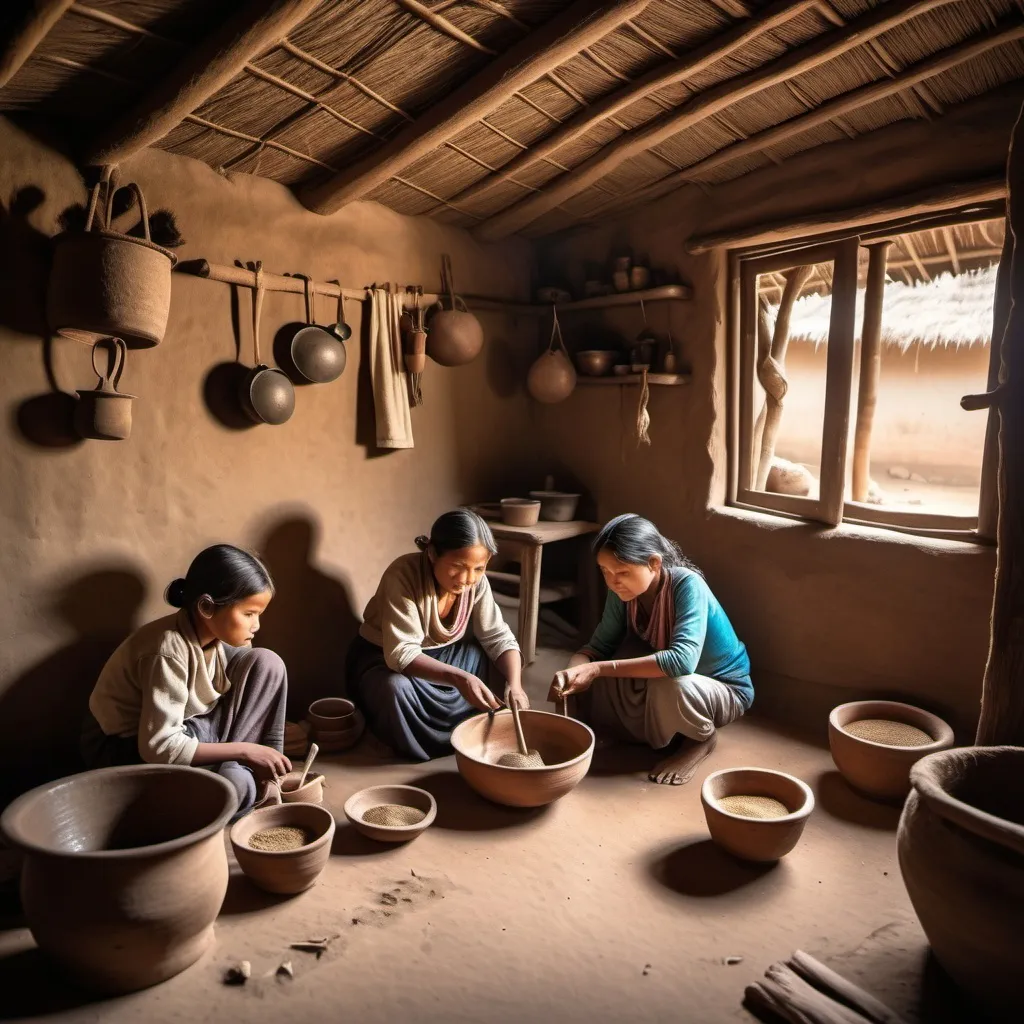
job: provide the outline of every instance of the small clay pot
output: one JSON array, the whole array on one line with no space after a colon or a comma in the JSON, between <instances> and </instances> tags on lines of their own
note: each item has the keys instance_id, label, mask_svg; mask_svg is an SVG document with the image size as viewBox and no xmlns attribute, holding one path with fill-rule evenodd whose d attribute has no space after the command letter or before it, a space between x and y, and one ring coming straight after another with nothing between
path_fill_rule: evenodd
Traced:
<instances>
[{"instance_id":1,"label":"small clay pot","mask_svg":"<svg viewBox=\"0 0 1024 1024\"><path fill-rule=\"evenodd\" d=\"M631 267L630 274L630 285L632 290L642 290L649 287L651 278L650 270L645 266L638 266Z\"/></svg>"},{"instance_id":2,"label":"small clay pot","mask_svg":"<svg viewBox=\"0 0 1024 1024\"><path fill-rule=\"evenodd\" d=\"M350 727L359 713L354 703L348 699L335 697L328 697L319 699L311 703L308 709L307 717L314 730L335 731L346 729Z\"/></svg>"},{"instance_id":3,"label":"small clay pot","mask_svg":"<svg viewBox=\"0 0 1024 1024\"><path fill-rule=\"evenodd\" d=\"M302 787L298 789L298 783L302 775L302 771L293 771L286 774L280 781L280 791L282 802L287 803L301 802L319 804L323 803L324 776L319 773L309 772Z\"/></svg>"},{"instance_id":4,"label":"small clay pot","mask_svg":"<svg viewBox=\"0 0 1024 1024\"><path fill-rule=\"evenodd\" d=\"M117 390L124 368L126 353L126 343L118 337L95 342L92 349L92 363L99 380L94 390L77 390L78 398L74 414L75 427L81 437L100 440L124 440L130 436L132 424L132 404L134 396L121 393ZM105 373L96 364L97 349L108 342L112 345L114 352L113 364Z\"/></svg>"},{"instance_id":5,"label":"small clay pot","mask_svg":"<svg viewBox=\"0 0 1024 1024\"><path fill-rule=\"evenodd\" d=\"M280 894L295 894L312 887L329 860L336 824L329 810L312 803L297 802L277 804L257 809L237 821L230 830L230 839L235 856L244 874L257 886L269 892ZM293 826L305 828L314 834L313 841L295 850L283 851L266 851L254 849L248 845L249 838L256 832L276 826Z\"/></svg>"},{"instance_id":6,"label":"small clay pot","mask_svg":"<svg viewBox=\"0 0 1024 1024\"><path fill-rule=\"evenodd\" d=\"M314 730L314 737L323 754L336 754L344 752L356 746L365 731L365 723L361 715L356 723L345 729L328 731L322 730Z\"/></svg>"},{"instance_id":7,"label":"small clay pot","mask_svg":"<svg viewBox=\"0 0 1024 1024\"><path fill-rule=\"evenodd\" d=\"M587 350L576 353L576 366L584 376L605 376L610 372L616 358L617 352L603 350Z\"/></svg>"},{"instance_id":8,"label":"small clay pot","mask_svg":"<svg viewBox=\"0 0 1024 1024\"><path fill-rule=\"evenodd\" d=\"M483 796L499 804L517 807L536 807L551 803L568 793L584 778L590 766L594 747L594 734L588 726L572 718L532 709L519 712L527 748L539 752L545 763L543 767L507 767L495 763L503 754L516 751L518 747L512 713L506 710L490 715L484 714L468 719L457 726L451 737L459 772L470 786Z\"/></svg>"},{"instance_id":9,"label":"small clay pot","mask_svg":"<svg viewBox=\"0 0 1024 1024\"><path fill-rule=\"evenodd\" d=\"M537 524L541 508L541 501L519 498L503 498L500 503L501 511L501 520L506 525L520 527L529 527Z\"/></svg>"},{"instance_id":10,"label":"small clay pot","mask_svg":"<svg viewBox=\"0 0 1024 1024\"><path fill-rule=\"evenodd\" d=\"M837 706L829 715L829 742L834 763L849 784L866 796L882 801L903 802L910 790L910 769L922 757L953 746L954 734L950 726L940 718L922 709L903 703L888 701L856 701ZM845 731L844 726L865 719L887 719L915 726L933 737L932 744L910 747L891 746L861 739Z\"/></svg>"},{"instance_id":11,"label":"small clay pot","mask_svg":"<svg viewBox=\"0 0 1024 1024\"><path fill-rule=\"evenodd\" d=\"M152 986L177 974L199 959L213 942L213 926L227 890L229 871L221 832L238 806L235 790L226 779L210 771L192 767L149 764L93 770L48 783L19 797L5 810L0 824L9 841L24 853L21 887L22 906L37 944L84 986L107 993L125 993Z\"/></svg>"},{"instance_id":12,"label":"small clay pot","mask_svg":"<svg viewBox=\"0 0 1024 1024\"><path fill-rule=\"evenodd\" d=\"M407 842L417 837L434 822L436 815L436 802L432 794L417 787L402 785L382 785L361 790L350 797L344 805L344 813L351 824L369 838L384 842ZM396 804L415 808L424 812L424 818L415 824L402 826L376 825L363 820L362 816L368 809L385 804Z\"/></svg>"},{"instance_id":13,"label":"small clay pot","mask_svg":"<svg viewBox=\"0 0 1024 1024\"><path fill-rule=\"evenodd\" d=\"M615 270L612 275L612 279L614 287L617 292L626 292L630 290L630 274L628 270Z\"/></svg>"},{"instance_id":14,"label":"small clay pot","mask_svg":"<svg viewBox=\"0 0 1024 1024\"><path fill-rule=\"evenodd\" d=\"M798 778L781 772L759 768L745 767L716 771L706 778L701 789L701 800L712 839L721 847L739 858L755 862L775 862L795 848L814 806L814 796L809 787ZM754 818L731 813L717 803L721 798L736 795L771 797L787 806L790 814L777 818Z\"/></svg>"},{"instance_id":15,"label":"small clay pot","mask_svg":"<svg viewBox=\"0 0 1024 1024\"><path fill-rule=\"evenodd\" d=\"M567 522L574 519L580 498L578 494L544 490L529 492L530 498L540 501L540 521Z\"/></svg>"}]
</instances>

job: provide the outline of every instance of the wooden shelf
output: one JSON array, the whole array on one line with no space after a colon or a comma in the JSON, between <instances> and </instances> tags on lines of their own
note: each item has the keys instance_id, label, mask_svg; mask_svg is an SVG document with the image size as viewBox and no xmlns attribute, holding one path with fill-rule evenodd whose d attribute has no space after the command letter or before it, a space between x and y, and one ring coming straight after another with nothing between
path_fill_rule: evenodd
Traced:
<instances>
[{"instance_id":1,"label":"wooden shelf","mask_svg":"<svg viewBox=\"0 0 1024 1024\"><path fill-rule=\"evenodd\" d=\"M630 374L621 376L614 376L590 377L581 375L577 376L577 384L583 386L614 386L637 385L642 384L642 374ZM648 384L652 386L679 386L691 383L691 374L678 374L648 373Z\"/></svg>"},{"instance_id":2,"label":"wooden shelf","mask_svg":"<svg viewBox=\"0 0 1024 1024\"><path fill-rule=\"evenodd\" d=\"M632 306L639 306L641 301L645 303L664 301L692 301L692 289L685 285L668 285L640 291L632 291L555 304L560 313ZM466 295L465 299L471 310L499 309L505 312L532 315L543 315L551 312L551 304L518 304L507 301Z\"/></svg>"}]
</instances>

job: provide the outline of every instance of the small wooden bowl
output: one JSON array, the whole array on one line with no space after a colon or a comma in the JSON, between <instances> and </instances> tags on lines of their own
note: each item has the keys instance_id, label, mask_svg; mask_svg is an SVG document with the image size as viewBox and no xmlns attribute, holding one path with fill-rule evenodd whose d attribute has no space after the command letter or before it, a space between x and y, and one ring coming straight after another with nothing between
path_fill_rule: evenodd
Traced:
<instances>
[{"instance_id":1,"label":"small wooden bowl","mask_svg":"<svg viewBox=\"0 0 1024 1024\"><path fill-rule=\"evenodd\" d=\"M364 789L352 795L344 804L344 813L351 824L369 838L384 842L407 842L417 837L432 824L436 816L436 802L432 794L416 787L401 785L383 785ZM363 814L370 809L383 804L398 804L415 808L424 812L425 816L420 822L405 826L376 825L363 820Z\"/></svg>"},{"instance_id":2,"label":"small wooden bowl","mask_svg":"<svg viewBox=\"0 0 1024 1024\"><path fill-rule=\"evenodd\" d=\"M701 800L712 839L725 850L742 859L757 862L774 862L791 851L795 846L814 807L814 796L809 787L800 779L782 772L752 767L719 770L706 777L701 789ZM728 812L718 802L721 798L734 795L764 796L773 798L786 805L791 813L779 818L754 818Z\"/></svg>"},{"instance_id":3,"label":"small wooden bowl","mask_svg":"<svg viewBox=\"0 0 1024 1024\"><path fill-rule=\"evenodd\" d=\"M295 802L279 804L256 809L236 822L230 829L230 840L238 863L245 875L258 887L276 894L296 894L310 888L322 872L329 858L335 829L334 818L328 810L314 803ZM309 829L316 836L312 842L295 850L281 851L255 850L247 844L253 833L276 826L293 826Z\"/></svg>"},{"instance_id":4,"label":"small wooden bowl","mask_svg":"<svg viewBox=\"0 0 1024 1024\"><path fill-rule=\"evenodd\" d=\"M501 503L501 520L506 525L522 527L528 527L536 525L539 519L541 502L537 500L518 498L502 498Z\"/></svg>"},{"instance_id":5,"label":"small wooden bowl","mask_svg":"<svg viewBox=\"0 0 1024 1024\"><path fill-rule=\"evenodd\" d=\"M954 743L954 731L944 720L922 709L904 703L888 701L856 701L837 706L829 715L829 742L834 763L849 784L867 797L884 801L903 802L910 790L910 769L922 757L952 747ZM859 738L845 731L845 726L865 719L887 719L917 727L933 738L932 744L908 747L887 745Z\"/></svg>"}]
</instances>

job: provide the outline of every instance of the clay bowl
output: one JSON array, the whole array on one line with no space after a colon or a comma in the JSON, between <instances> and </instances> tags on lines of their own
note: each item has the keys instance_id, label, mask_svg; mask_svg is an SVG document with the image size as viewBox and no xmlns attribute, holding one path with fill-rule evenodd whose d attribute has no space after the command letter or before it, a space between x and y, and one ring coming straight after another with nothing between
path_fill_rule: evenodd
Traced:
<instances>
[{"instance_id":1,"label":"clay bowl","mask_svg":"<svg viewBox=\"0 0 1024 1024\"><path fill-rule=\"evenodd\" d=\"M325 781L323 774L312 772L307 773L306 780L300 790L297 786L302 775L302 771L293 771L286 774L281 781L280 789L283 802L287 803L302 802L318 804L322 804Z\"/></svg>"},{"instance_id":2,"label":"clay bowl","mask_svg":"<svg viewBox=\"0 0 1024 1024\"><path fill-rule=\"evenodd\" d=\"M616 353L611 351L593 350L587 350L576 353L576 366L581 373L586 376L605 376L610 372L616 357Z\"/></svg>"},{"instance_id":3,"label":"clay bowl","mask_svg":"<svg viewBox=\"0 0 1024 1024\"><path fill-rule=\"evenodd\" d=\"M613 368L613 372L615 376L627 376L632 372L632 368L630 364L616 364Z\"/></svg>"},{"instance_id":4,"label":"clay bowl","mask_svg":"<svg viewBox=\"0 0 1024 1024\"><path fill-rule=\"evenodd\" d=\"M572 520L575 516L580 496L579 494L551 491L530 491L530 497L541 503L539 518L544 521L566 522Z\"/></svg>"},{"instance_id":5,"label":"clay bowl","mask_svg":"<svg viewBox=\"0 0 1024 1024\"><path fill-rule=\"evenodd\" d=\"M829 737L831 753L836 766L850 785L868 797L883 801L902 802L910 791L910 769L922 757L952 747L954 743L953 730L945 721L922 709L896 701L853 701L836 707L829 715ZM888 719L915 726L934 738L931 744L909 747L892 746L861 739L845 731L845 726L864 719Z\"/></svg>"},{"instance_id":6,"label":"clay bowl","mask_svg":"<svg viewBox=\"0 0 1024 1024\"><path fill-rule=\"evenodd\" d=\"M551 803L568 793L583 779L589 769L594 749L594 734L588 726L574 719L542 711L529 710L519 713L528 749L538 750L546 764L539 768L504 767L495 763L502 754L518 750L512 714L507 709L491 717L484 713L460 723L452 733L451 742L455 750L457 767L467 783L481 795L499 804L516 807L536 807Z\"/></svg>"},{"instance_id":7,"label":"clay bowl","mask_svg":"<svg viewBox=\"0 0 1024 1024\"><path fill-rule=\"evenodd\" d=\"M501 520L505 525L523 527L535 526L540 516L541 502L533 499L515 498L503 498L500 503L501 509Z\"/></svg>"},{"instance_id":8,"label":"clay bowl","mask_svg":"<svg viewBox=\"0 0 1024 1024\"><path fill-rule=\"evenodd\" d=\"M295 802L264 807L253 811L235 823L230 830L230 840L238 863L245 875L257 886L269 892L279 894L296 894L310 888L322 872L329 858L335 829L334 819L328 810L313 803ZM295 850L281 851L256 850L248 845L248 840L255 832L277 826L295 826L310 830L315 837L310 843Z\"/></svg>"},{"instance_id":9,"label":"clay bowl","mask_svg":"<svg viewBox=\"0 0 1024 1024\"><path fill-rule=\"evenodd\" d=\"M36 788L15 800L2 815L2 829L10 841L24 852L21 886L22 904L36 943L83 985L107 993L127 993L167 980L195 962L213 942L213 926L227 890L228 865L221 833L238 806L234 788L224 778L210 771L185 766L143 765L102 769L75 775Z\"/></svg>"},{"instance_id":10,"label":"clay bowl","mask_svg":"<svg viewBox=\"0 0 1024 1024\"><path fill-rule=\"evenodd\" d=\"M701 800L712 839L721 847L741 859L757 862L774 862L790 852L795 846L814 807L814 796L809 787L798 778L778 771L749 767L719 770L706 777L701 789ZM731 813L717 803L721 798L736 795L771 797L785 804L791 813L783 817L767 819L754 818Z\"/></svg>"},{"instance_id":11,"label":"clay bowl","mask_svg":"<svg viewBox=\"0 0 1024 1024\"><path fill-rule=\"evenodd\" d=\"M405 842L416 838L432 824L436 816L436 802L432 794L422 789L404 785L383 785L364 789L352 795L344 804L344 813L351 824L369 838L384 842ZM425 812L425 817L419 823L403 826L376 825L363 820L363 814L370 809L383 804L398 804L416 808Z\"/></svg>"},{"instance_id":12,"label":"clay bowl","mask_svg":"<svg viewBox=\"0 0 1024 1024\"><path fill-rule=\"evenodd\" d=\"M314 731L337 731L350 728L356 717L360 715L353 702L344 698L329 697L316 700L310 704L307 713L307 718Z\"/></svg>"}]
</instances>

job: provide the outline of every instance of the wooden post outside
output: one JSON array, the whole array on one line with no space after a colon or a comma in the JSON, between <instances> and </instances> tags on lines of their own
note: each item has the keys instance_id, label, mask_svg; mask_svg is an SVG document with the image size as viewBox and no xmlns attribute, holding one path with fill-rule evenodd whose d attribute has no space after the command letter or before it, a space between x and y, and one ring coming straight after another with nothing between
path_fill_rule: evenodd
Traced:
<instances>
[{"instance_id":1,"label":"wooden post outside","mask_svg":"<svg viewBox=\"0 0 1024 1024\"><path fill-rule=\"evenodd\" d=\"M870 481L870 460L873 423L877 402L881 360L881 337L884 294L889 241L869 245L869 261L861 339L861 353L857 413L852 470L852 500L859 502L867 501Z\"/></svg>"}]
</instances>

